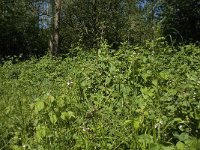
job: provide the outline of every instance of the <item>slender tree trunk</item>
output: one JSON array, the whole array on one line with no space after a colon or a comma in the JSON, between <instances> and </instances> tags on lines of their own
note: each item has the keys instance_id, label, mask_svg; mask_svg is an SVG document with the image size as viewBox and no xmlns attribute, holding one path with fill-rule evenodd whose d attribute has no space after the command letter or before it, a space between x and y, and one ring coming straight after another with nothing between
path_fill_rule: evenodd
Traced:
<instances>
[{"instance_id":1,"label":"slender tree trunk","mask_svg":"<svg viewBox=\"0 0 200 150\"><path fill-rule=\"evenodd\" d=\"M59 51L59 23L60 19L61 5L61 0L54 0L54 9L53 24L53 29L52 42L50 42L50 49L51 55L55 56L58 55Z\"/></svg>"},{"instance_id":2,"label":"slender tree trunk","mask_svg":"<svg viewBox=\"0 0 200 150\"><path fill-rule=\"evenodd\" d=\"M153 41L155 39L155 35L154 32L155 28L154 21L155 17L154 19L155 12L155 8L154 10L155 5L155 1L157 0L152 0L151 3L151 28L152 34L151 32L152 36L153 37L151 37Z\"/></svg>"}]
</instances>

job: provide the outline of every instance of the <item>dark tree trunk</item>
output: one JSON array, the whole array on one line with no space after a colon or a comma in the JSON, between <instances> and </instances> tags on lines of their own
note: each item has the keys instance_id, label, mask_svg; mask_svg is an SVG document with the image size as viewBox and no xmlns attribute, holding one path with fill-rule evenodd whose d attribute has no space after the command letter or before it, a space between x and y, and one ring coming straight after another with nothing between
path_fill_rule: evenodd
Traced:
<instances>
[{"instance_id":1,"label":"dark tree trunk","mask_svg":"<svg viewBox=\"0 0 200 150\"><path fill-rule=\"evenodd\" d=\"M52 42L50 42L50 49L51 55L56 56L58 55L59 51L59 26L60 20L61 4L61 0L55 0L54 3L54 9L53 24L53 31Z\"/></svg>"}]
</instances>

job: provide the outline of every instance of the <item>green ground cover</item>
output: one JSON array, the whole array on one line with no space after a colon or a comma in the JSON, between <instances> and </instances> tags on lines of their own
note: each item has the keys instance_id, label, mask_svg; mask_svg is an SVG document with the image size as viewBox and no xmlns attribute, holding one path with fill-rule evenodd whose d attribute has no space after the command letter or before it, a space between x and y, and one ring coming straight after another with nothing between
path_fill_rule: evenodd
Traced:
<instances>
[{"instance_id":1,"label":"green ground cover","mask_svg":"<svg viewBox=\"0 0 200 150\"><path fill-rule=\"evenodd\" d=\"M200 149L200 47L191 44L182 46L175 48L166 44L162 39L158 39L155 43L147 42L145 46L129 46L124 43L118 51L113 51L108 45L104 44L95 52L81 52L80 48L74 49L74 57L69 56L53 59L47 56L40 59L33 59L13 64L12 61L5 61L0 68L0 149L10 149L19 150L23 149L40 150L67 150L71 149L77 150L81 149L92 150L124 150L128 149L155 150L196 150Z\"/></svg>"}]
</instances>

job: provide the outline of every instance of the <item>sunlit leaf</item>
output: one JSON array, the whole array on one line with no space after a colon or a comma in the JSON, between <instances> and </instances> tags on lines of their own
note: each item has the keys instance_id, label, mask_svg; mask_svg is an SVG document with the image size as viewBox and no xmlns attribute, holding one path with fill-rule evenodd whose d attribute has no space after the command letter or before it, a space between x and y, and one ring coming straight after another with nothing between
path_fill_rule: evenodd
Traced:
<instances>
[{"instance_id":1,"label":"sunlit leaf","mask_svg":"<svg viewBox=\"0 0 200 150\"><path fill-rule=\"evenodd\" d=\"M176 148L177 146L177 150L185 150L185 144L179 141L178 143L177 141Z\"/></svg>"},{"instance_id":2,"label":"sunlit leaf","mask_svg":"<svg viewBox=\"0 0 200 150\"><path fill-rule=\"evenodd\" d=\"M36 113L44 109L45 106L43 101L37 101L35 104L35 111Z\"/></svg>"},{"instance_id":3,"label":"sunlit leaf","mask_svg":"<svg viewBox=\"0 0 200 150\"><path fill-rule=\"evenodd\" d=\"M50 112L49 115L51 123L55 124L56 123L58 119L57 119L56 115Z\"/></svg>"}]
</instances>

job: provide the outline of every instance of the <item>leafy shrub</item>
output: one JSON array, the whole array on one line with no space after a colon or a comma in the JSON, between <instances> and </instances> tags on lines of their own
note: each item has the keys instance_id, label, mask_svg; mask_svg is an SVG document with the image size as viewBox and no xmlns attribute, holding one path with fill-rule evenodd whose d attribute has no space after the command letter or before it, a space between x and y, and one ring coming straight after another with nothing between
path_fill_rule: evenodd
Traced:
<instances>
[{"instance_id":1,"label":"leafy shrub","mask_svg":"<svg viewBox=\"0 0 200 150\"><path fill-rule=\"evenodd\" d=\"M194 45L187 45L181 46L176 49L166 44L162 37L153 42L148 42L143 46L131 46L126 43L122 44L120 49L116 52L111 49L107 44L103 43L97 53L75 55L71 57L53 59L46 56L39 60L33 59L25 62L21 62L14 64L8 61L0 68L1 77L0 94L1 103L0 110L0 145L2 149L155 149L198 149L200 146L199 134L200 130L200 104L199 100L200 94L199 89L200 85L200 48Z\"/></svg>"}]
</instances>

